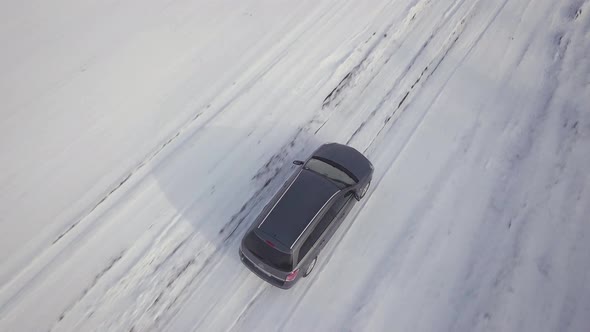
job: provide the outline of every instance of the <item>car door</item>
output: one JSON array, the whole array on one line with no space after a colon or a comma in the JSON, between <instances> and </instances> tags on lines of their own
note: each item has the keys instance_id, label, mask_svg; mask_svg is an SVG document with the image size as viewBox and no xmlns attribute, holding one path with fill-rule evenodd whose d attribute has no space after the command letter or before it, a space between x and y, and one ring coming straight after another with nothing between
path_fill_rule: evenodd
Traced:
<instances>
[{"instance_id":1,"label":"car door","mask_svg":"<svg viewBox=\"0 0 590 332\"><path fill-rule=\"evenodd\" d=\"M297 255L298 262L305 264L318 255L337 229L348 212L355 201L352 192L348 192L338 197L327 209L312 231L299 248Z\"/></svg>"},{"instance_id":2,"label":"car door","mask_svg":"<svg viewBox=\"0 0 590 332\"><path fill-rule=\"evenodd\" d=\"M354 190L350 190L350 191L346 193L347 199L344 206L341 210L337 218L339 218L337 222L338 222L338 226L335 228L338 228L343 222L344 221L351 210L357 202L357 201L354 197Z\"/></svg>"},{"instance_id":3,"label":"car door","mask_svg":"<svg viewBox=\"0 0 590 332\"><path fill-rule=\"evenodd\" d=\"M343 221L350 210L355 201L351 191L349 191L338 198L326 213L327 217L332 218L329 225L320 239L319 250L323 248L331 238Z\"/></svg>"}]
</instances>

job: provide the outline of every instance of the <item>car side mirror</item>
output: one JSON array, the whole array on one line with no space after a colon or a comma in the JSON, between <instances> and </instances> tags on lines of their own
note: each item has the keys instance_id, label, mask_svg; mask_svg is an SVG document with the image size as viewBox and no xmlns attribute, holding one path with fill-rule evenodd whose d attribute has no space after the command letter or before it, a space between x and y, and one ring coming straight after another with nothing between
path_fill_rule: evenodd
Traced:
<instances>
[{"instance_id":1,"label":"car side mirror","mask_svg":"<svg viewBox=\"0 0 590 332\"><path fill-rule=\"evenodd\" d=\"M304 164L304 162L300 160L295 160L294 159L293 164L296 165L300 166Z\"/></svg>"},{"instance_id":2,"label":"car side mirror","mask_svg":"<svg viewBox=\"0 0 590 332\"><path fill-rule=\"evenodd\" d=\"M361 198L357 192L355 192L354 191L353 196L358 202L359 200L360 202Z\"/></svg>"}]
</instances>

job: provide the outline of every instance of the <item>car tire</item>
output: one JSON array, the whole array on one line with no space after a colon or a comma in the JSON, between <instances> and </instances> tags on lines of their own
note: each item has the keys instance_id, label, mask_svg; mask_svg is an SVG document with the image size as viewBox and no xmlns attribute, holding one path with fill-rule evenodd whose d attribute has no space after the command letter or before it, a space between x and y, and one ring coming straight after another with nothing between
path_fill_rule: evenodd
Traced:
<instances>
[{"instance_id":1,"label":"car tire","mask_svg":"<svg viewBox=\"0 0 590 332\"><path fill-rule=\"evenodd\" d=\"M303 276L304 278L308 276L313 270L315 266L317 261L317 257L315 257L312 261L307 267Z\"/></svg>"},{"instance_id":2,"label":"car tire","mask_svg":"<svg viewBox=\"0 0 590 332\"><path fill-rule=\"evenodd\" d=\"M371 183L370 179L369 182L362 188L361 188L359 197L362 199L366 194L367 193Z\"/></svg>"}]
</instances>

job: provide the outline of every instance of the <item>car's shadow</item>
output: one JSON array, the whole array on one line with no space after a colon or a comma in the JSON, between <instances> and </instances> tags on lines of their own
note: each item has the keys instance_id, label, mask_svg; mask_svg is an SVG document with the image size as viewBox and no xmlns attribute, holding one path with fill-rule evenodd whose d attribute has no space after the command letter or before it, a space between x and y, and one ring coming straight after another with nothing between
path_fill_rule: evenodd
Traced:
<instances>
[{"instance_id":1,"label":"car's shadow","mask_svg":"<svg viewBox=\"0 0 590 332\"><path fill-rule=\"evenodd\" d=\"M169 154L167 158L154 168L152 173L162 193L176 212L176 223L190 225L195 236L205 241L207 246L214 246L217 254L228 255L238 263L237 246L245 231L266 203L296 168L291 162L296 159L303 159L321 144L312 134L298 128L272 128L258 125L251 128L222 127L216 126L203 128L186 137L179 137L180 141Z\"/></svg>"}]
</instances>

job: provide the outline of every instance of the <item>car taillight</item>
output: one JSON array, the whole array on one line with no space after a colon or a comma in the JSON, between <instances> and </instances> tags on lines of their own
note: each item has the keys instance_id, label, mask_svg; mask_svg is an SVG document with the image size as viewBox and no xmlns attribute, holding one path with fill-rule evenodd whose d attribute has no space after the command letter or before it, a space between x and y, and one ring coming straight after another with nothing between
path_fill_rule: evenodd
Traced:
<instances>
[{"instance_id":1,"label":"car taillight","mask_svg":"<svg viewBox=\"0 0 590 332\"><path fill-rule=\"evenodd\" d=\"M275 244L268 240L264 241L270 246L274 248L276 247Z\"/></svg>"},{"instance_id":2,"label":"car taillight","mask_svg":"<svg viewBox=\"0 0 590 332\"><path fill-rule=\"evenodd\" d=\"M292 281L296 278L298 273L298 269L297 269L293 271L287 275L286 280L288 282Z\"/></svg>"}]
</instances>

